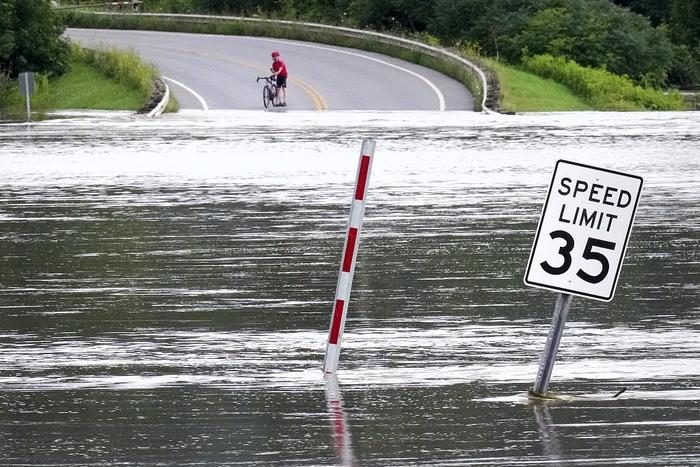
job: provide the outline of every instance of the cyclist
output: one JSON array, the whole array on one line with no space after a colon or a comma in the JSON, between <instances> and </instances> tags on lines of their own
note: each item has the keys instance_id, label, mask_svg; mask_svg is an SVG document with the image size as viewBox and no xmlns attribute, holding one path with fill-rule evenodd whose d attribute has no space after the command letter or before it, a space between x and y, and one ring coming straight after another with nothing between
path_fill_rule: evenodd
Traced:
<instances>
[{"instance_id":1,"label":"cyclist","mask_svg":"<svg viewBox=\"0 0 700 467\"><path fill-rule=\"evenodd\" d=\"M286 83L288 74L286 66L283 60L282 60L278 51L273 51L271 55L273 61L271 70L276 77L276 83L278 90L280 94L280 106L286 106Z\"/></svg>"}]
</instances>

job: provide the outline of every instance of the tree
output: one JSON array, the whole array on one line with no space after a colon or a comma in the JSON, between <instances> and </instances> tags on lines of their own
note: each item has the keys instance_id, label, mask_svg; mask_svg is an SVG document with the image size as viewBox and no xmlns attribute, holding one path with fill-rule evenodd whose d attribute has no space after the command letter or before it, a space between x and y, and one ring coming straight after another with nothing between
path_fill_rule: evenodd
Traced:
<instances>
[{"instance_id":1,"label":"tree","mask_svg":"<svg viewBox=\"0 0 700 467\"><path fill-rule=\"evenodd\" d=\"M432 17L435 0L353 0L349 8L350 14L360 27L365 27L369 26L381 29L402 29L414 32L421 32L425 31L428 21Z\"/></svg>"},{"instance_id":2,"label":"tree","mask_svg":"<svg viewBox=\"0 0 700 467\"><path fill-rule=\"evenodd\" d=\"M632 11L649 19L652 25L656 27L663 23L667 22L671 9L672 0L613 0L614 3L622 7L628 8Z\"/></svg>"},{"instance_id":3,"label":"tree","mask_svg":"<svg viewBox=\"0 0 700 467\"><path fill-rule=\"evenodd\" d=\"M503 0L496 2L485 0L436 0L435 14L430 26L431 33L452 42L460 41L477 43L486 54L503 58L512 63L519 63L524 56L546 54L571 59L584 66L603 67L614 73L628 75L639 83L659 86L663 84L672 65L674 50L671 42L663 29L653 28L647 19L607 0Z\"/></svg>"},{"instance_id":4,"label":"tree","mask_svg":"<svg viewBox=\"0 0 700 467\"><path fill-rule=\"evenodd\" d=\"M0 68L4 68L2 65L8 60L11 55L14 48L14 34L12 29L14 14L14 3L7 0L0 0Z\"/></svg>"},{"instance_id":5,"label":"tree","mask_svg":"<svg viewBox=\"0 0 700 467\"><path fill-rule=\"evenodd\" d=\"M672 6L670 16L670 24L671 34L677 39L692 48L700 47L700 0L674 0Z\"/></svg>"},{"instance_id":6,"label":"tree","mask_svg":"<svg viewBox=\"0 0 700 467\"><path fill-rule=\"evenodd\" d=\"M51 75L59 75L67 71L70 50L68 43L60 37L65 28L58 20L47 0L0 0L0 69L15 77L21 72L30 71L45 73Z\"/></svg>"},{"instance_id":7,"label":"tree","mask_svg":"<svg viewBox=\"0 0 700 467\"><path fill-rule=\"evenodd\" d=\"M672 38L677 45L671 75L673 81L683 86L700 86L700 0L673 0L669 21L669 31Z\"/></svg>"},{"instance_id":8,"label":"tree","mask_svg":"<svg viewBox=\"0 0 700 467\"><path fill-rule=\"evenodd\" d=\"M603 67L616 74L629 76L639 83L660 87L666 80L673 56L673 47L667 36L661 30L651 27L648 20L636 14L615 6L607 0L568 0L559 2L550 2L557 7L544 9L530 16L523 31L510 39L513 45L521 46L526 55L547 54L571 59L584 66L595 67Z\"/></svg>"}]
</instances>

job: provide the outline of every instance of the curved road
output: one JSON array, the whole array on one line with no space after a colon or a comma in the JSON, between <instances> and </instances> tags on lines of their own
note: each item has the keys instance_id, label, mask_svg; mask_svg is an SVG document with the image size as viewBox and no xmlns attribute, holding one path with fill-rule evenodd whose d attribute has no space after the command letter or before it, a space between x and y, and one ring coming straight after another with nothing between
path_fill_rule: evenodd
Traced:
<instances>
[{"instance_id":1,"label":"curved road","mask_svg":"<svg viewBox=\"0 0 700 467\"><path fill-rule=\"evenodd\" d=\"M427 68L378 54L351 49L280 39L162 32L79 29L68 29L65 34L73 41L89 47L128 49L136 51L144 60L155 64L166 78L181 107L187 109L262 109L262 85L255 82L255 77L268 75L271 63L270 54L271 50L279 50L289 69L288 94L289 109L310 110L415 110L428 111L451 110L474 110L473 97L465 87L453 79Z\"/></svg>"}]
</instances>

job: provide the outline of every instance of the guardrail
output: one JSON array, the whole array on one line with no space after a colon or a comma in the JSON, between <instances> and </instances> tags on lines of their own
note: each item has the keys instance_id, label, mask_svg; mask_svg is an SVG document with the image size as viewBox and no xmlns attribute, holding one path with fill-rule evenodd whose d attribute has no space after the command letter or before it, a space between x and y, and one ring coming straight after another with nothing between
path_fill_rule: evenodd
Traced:
<instances>
[{"instance_id":1,"label":"guardrail","mask_svg":"<svg viewBox=\"0 0 700 467\"><path fill-rule=\"evenodd\" d=\"M281 20L214 15L180 14L154 13L121 13L128 16L150 17L182 21L204 22L210 21L252 23L259 24L267 24L292 28L303 28L307 31L316 32L324 31L339 34L346 37L361 39L374 39L383 43L426 54L434 57L448 60L469 68L477 77L481 84L482 92L480 105L482 112L489 113L495 111L486 106L489 98L489 85L486 75L482 69L474 63L457 54L443 48L432 46L416 41L373 31L367 31L344 27L327 25L316 23L300 22ZM111 15L114 13L102 12L92 12L96 15Z\"/></svg>"},{"instance_id":2,"label":"guardrail","mask_svg":"<svg viewBox=\"0 0 700 467\"><path fill-rule=\"evenodd\" d=\"M77 1L77 3L66 6L61 6L59 1L53 9L60 10L70 10L100 7L112 7L122 11L124 6L131 7L131 10L138 13L144 0L116 0L118 1L104 2Z\"/></svg>"}]
</instances>

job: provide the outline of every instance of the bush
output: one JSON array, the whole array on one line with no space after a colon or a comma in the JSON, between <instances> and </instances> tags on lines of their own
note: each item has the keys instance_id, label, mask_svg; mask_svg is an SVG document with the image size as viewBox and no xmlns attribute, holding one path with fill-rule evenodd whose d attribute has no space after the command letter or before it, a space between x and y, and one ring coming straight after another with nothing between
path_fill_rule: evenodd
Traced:
<instances>
[{"instance_id":1,"label":"bush","mask_svg":"<svg viewBox=\"0 0 700 467\"><path fill-rule=\"evenodd\" d=\"M550 55L539 55L523 58L523 65L525 69L545 78L550 78L567 86L575 93L583 97L598 110L683 110L687 108L680 94L676 92L665 93L656 89L646 88L636 85L626 76L619 76L600 68L583 67L572 60L568 60L562 57L554 57Z\"/></svg>"}]
</instances>

